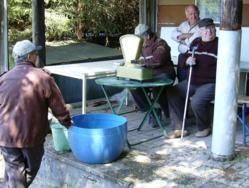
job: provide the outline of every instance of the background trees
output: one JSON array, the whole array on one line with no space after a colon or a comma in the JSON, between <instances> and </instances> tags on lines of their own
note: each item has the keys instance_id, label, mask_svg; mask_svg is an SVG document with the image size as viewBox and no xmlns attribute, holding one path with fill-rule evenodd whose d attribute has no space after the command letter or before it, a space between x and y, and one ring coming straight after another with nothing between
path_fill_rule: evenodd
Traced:
<instances>
[{"instance_id":1,"label":"background trees","mask_svg":"<svg viewBox=\"0 0 249 188\"><path fill-rule=\"evenodd\" d=\"M86 39L93 40L99 37L105 38L105 45L110 45L111 38L126 33L132 33L138 21L139 12L138 5L138 0L62 0L45 0L45 4L46 10L45 14L46 34L46 40L56 40L75 39L79 40ZM13 42L22 38L31 38L31 0L10 0L8 5L9 7L9 40Z\"/></svg>"},{"instance_id":2,"label":"background trees","mask_svg":"<svg viewBox=\"0 0 249 188\"><path fill-rule=\"evenodd\" d=\"M214 0L197 0L197 4L200 10L200 16L201 18L205 18L206 17L211 18L217 23L219 23L220 19L220 1Z\"/></svg>"}]
</instances>

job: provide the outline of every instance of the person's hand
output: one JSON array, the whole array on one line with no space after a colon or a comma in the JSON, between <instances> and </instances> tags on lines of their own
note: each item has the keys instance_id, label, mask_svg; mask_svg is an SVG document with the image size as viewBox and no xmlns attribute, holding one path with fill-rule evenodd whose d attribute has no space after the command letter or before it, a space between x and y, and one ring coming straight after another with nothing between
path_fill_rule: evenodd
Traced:
<instances>
[{"instance_id":1,"label":"person's hand","mask_svg":"<svg viewBox=\"0 0 249 188\"><path fill-rule=\"evenodd\" d=\"M50 75L51 75L51 73L48 69L44 68L42 68L43 71Z\"/></svg>"},{"instance_id":2,"label":"person's hand","mask_svg":"<svg viewBox=\"0 0 249 188\"><path fill-rule=\"evenodd\" d=\"M72 119L70 119L63 125L67 128L65 129L69 129L74 123Z\"/></svg>"},{"instance_id":3,"label":"person's hand","mask_svg":"<svg viewBox=\"0 0 249 188\"><path fill-rule=\"evenodd\" d=\"M138 60L131 60L131 64L138 64L142 66L145 62L144 59L140 59Z\"/></svg>"},{"instance_id":4,"label":"person's hand","mask_svg":"<svg viewBox=\"0 0 249 188\"><path fill-rule=\"evenodd\" d=\"M73 106L70 104L65 104L66 109L70 112L72 112Z\"/></svg>"},{"instance_id":5,"label":"person's hand","mask_svg":"<svg viewBox=\"0 0 249 188\"><path fill-rule=\"evenodd\" d=\"M69 129L74 123L72 119L70 122L70 125L67 125L66 128Z\"/></svg>"},{"instance_id":6,"label":"person's hand","mask_svg":"<svg viewBox=\"0 0 249 188\"><path fill-rule=\"evenodd\" d=\"M192 33L183 33L176 38L179 40L184 40L189 38L194 34Z\"/></svg>"},{"instance_id":7,"label":"person's hand","mask_svg":"<svg viewBox=\"0 0 249 188\"><path fill-rule=\"evenodd\" d=\"M191 56L192 57L188 57L187 61L186 59L186 64L190 66L192 66L196 64L196 58L195 58Z\"/></svg>"}]
</instances>

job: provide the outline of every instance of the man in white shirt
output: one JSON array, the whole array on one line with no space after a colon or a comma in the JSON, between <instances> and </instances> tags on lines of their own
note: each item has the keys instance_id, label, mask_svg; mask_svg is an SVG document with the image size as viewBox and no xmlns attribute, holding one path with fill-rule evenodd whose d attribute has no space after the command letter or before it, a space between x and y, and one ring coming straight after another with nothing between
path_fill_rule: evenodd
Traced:
<instances>
[{"instance_id":1,"label":"man in white shirt","mask_svg":"<svg viewBox=\"0 0 249 188\"><path fill-rule=\"evenodd\" d=\"M189 47L193 40L200 36L198 24L199 18L199 10L197 6L195 5L187 5L185 9L185 13L187 20L181 23L172 33L172 39L179 43L178 49L179 53L177 71L177 77L179 81L186 79L187 71L182 66L183 62L182 61L182 54L186 53L189 49Z\"/></svg>"}]
</instances>

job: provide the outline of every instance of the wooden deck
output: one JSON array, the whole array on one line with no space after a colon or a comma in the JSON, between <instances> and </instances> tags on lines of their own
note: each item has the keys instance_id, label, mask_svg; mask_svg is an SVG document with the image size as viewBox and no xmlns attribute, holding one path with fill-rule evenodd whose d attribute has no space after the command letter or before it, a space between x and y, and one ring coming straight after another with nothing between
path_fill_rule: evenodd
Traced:
<instances>
[{"instance_id":1,"label":"wooden deck","mask_svg":"<svg viewBox=\"0 0 249 188\"><path fill-rule=\"evenodd\" d=\"M236 140L236 158L232 161L218 162L211 159L210 155L212 135L201 139L193 136L196 129L194 122L186 128L192 132L190 136L186 137L182 140L178 139L169 140L163 137L161 130L152 128L146 123L141 131L134 131L128 132L128 140L133 143L148 139L154 136L159 136L159 138L133 146L130 151L127 146L118 160L108 164L96 165L85 164L77 161L74 157L72 153L59 154L53 148L51 136L47 136L46 149L46 153L41 168L35 181L31 187L37 188L38 187L65 187L80 188L84 187L105 188L133 187L140 188L198 187L216 187L221 188L244 187L248 187L249 179L249 165L249 148L242 145L241 130L241 125L238 125ZM136 128L141 121L144 114L140 112L134 112L123 115L128 119L128 130ZM94 113L98 112L105 113L111 113L105 106L95 107L91 107L92 103L89 103L90 113ZM165 121L166 129L170 131L169 121ZM127 107L127 110L135 109L133 105ZM80 109L76 109L75 113L80 113Z\"/></svg>"}]
</instances>

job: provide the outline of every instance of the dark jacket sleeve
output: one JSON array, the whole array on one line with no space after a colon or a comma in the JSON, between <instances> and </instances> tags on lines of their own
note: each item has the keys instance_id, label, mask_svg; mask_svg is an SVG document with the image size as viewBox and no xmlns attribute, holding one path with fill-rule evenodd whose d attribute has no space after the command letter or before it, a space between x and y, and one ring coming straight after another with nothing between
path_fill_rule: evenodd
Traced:
<instances>
[{"instance_id":1,"label":"dark jacket sleeve","mask_svg":"<svg viewBox=\"0 0 249 188\"><path fill-rule=\"evenodd\" d=\"M166 64L170 61L171 61L170 54L170 48L165 41L161 40L158 43L158 44L152 52L151 56L153 57L145 60L145 64L147 67L156 68Z\"/></svg>"},{"instance_id":2,"label":"dark jacket sleeve","mask_svg":"<svg viewBox=\"0 0 249 188\"><path fill-rule=\"evenodd\" d=\"M63 97L55 81L51 76L49 80L50 84L50 95L48 98L48 106L50 107L53 114L59 121L62 124L67 127L69 127L71 124L71 119L69 111L66 107Z\"/></svg>"}]
</instances>

